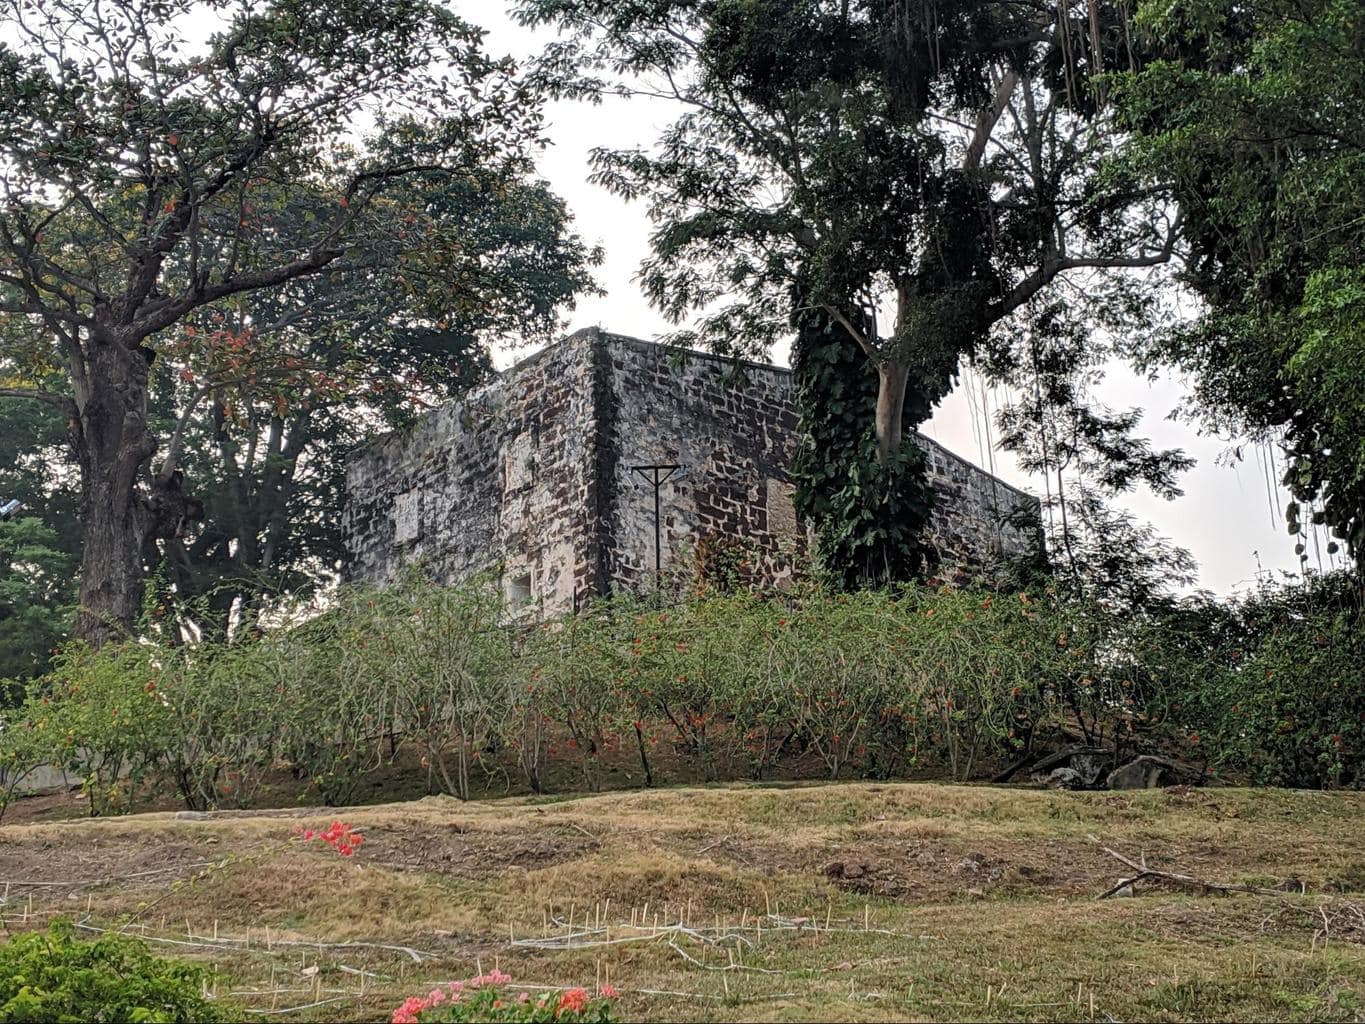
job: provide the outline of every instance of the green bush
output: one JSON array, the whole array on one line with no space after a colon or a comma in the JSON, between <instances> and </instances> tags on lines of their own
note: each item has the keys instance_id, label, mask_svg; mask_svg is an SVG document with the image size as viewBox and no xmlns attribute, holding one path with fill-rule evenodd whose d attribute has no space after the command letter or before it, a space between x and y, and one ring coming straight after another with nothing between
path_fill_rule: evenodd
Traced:
<instances>
[{"instance_id":1,"label":"green bush","mask_svg":"<svg viewBox=\"0 0 1365 1024\"><path fill-rule=\"evenodd\" d=\"M161 766L190 810L203 810L228 805L249 806L266 770L272 765L272 724L277 723L282 698L258 670L263 644L249 643L185 645L156 651L153 681L160 714L169 715L171 736L161 755Z\"/></svg>"},{"instance_id":2,"label":"green bush","mask_svg":"<svg viewBox=\"0 0 1365 1024\"><path fill-rule=\"evenodd\" d=\"M376 624L375 604L361 591L341 591L332 610L298 627L272 631L255 644L251 664L262 690L274 700L273 730L277 754L302 778L306 778L328 807L348 804L365 775L381 765L397 740L392 703L386 702L382 680L371 671L370 663L375 653L386 653L393 641ZM385 740L391 741L386 753Z\"/></svg>"},{"instance_id":3,"label":"green bush","mask_svg":"<svg viewBox=\"0 0 1365 1024\"><path fill-rule=\"evenodd\" d=\"M110 933L92 941L78 941L70 922L55 922L47 931L18 934L0 947L0 1022L214 1022L242 1020L237 1008L204 997L208 973L200 967L152 956L143 942Z\"/></svg>"},{"instance_id":4,"label":"green bush","mask_svg":"<svg viewBox=\"0 0 1365 1024\"><path fill-rule=\"evenodd\" d=\"M149 644L129 642L94 651L79 643L71 644L55 659L53 673L33 685L25 708L28 728L49 739L51 760L79 776L94 815L127 810L164 765L166 755L182 738L174 712L158 688L162 659L177 657L176 651Z\"/></svg>"},{"instance_id":5,"label":"green bush","mask_svg":"<svg viewBox=\"0 0 1365 1024\"><path fill-rule=\"evenodd\" d=\"M468 799L476 772L522 771L533 792L545 789L550 764L571 762L588 790L601 787L605 766L637 756L644 785L654 783L661 739L701 778L769 777L778 769L890 778L912 773L972 780L1079 738L1123 756L1167 752L1255 782L1303 786L1361 786L1365 751L1365 640L1356 583L1328 579L1231 603L1196 598L1123 614L1043 587L1030 592L932 586L841 594L806 585L786 592L705 589L667 609L627 596L595 601L579 614L535 625L504 606L492 579L440 588L413 574L383 591L343 589L320 616L279 615L287 624L229 642L168 646L145 640L92 651L73 645L0 728L0 765L7 785L42 761L66 765L84 777L94 814L125 810L160 780L194 809L248 803L267 769L289 767L331 805L350 801L360 781L408 744L428 769L428 786Z\"/></svg>"},{"instance_id":6,"label":"green bush","mask_svg":"<svg viewBox=\"0 0 1365 1024\"><path fill-rule=\"evenodd\" d=\"M532 631L521 652L525 678L515 696L520 733L513 738L530 786L538 792L541 786L538 769L541 762L545 721L561 724L568 736L567 745L580 765L586 789L597 790L600 784L600 758L614 745L632 717L625 678L629 667L618 620L629 611L623 604L602 602L577 616L542 625Z\"/></svg>"},{"instance_id":7,"label":"green bush","mask_svg":"<svg viewBox=\"0 0 1365 1024\"><path fill-rule=\"evenodd\" d=\"M34 723L22 709L12 710L0 710L0 821L14 795L34 771L53 760L51 738L38 732Z\"/></svg>"},{"instance_id":8,"label":"green bush","mask_svg":"<svg viewBox=\"0 0 1365 1024\"><path fill-rule=\"evenodd\" d=\"M492 579L478 578L458 587L436 587L415 574L367 600L366 630L378 636L379 643L367 643L362 670L378 693L373 706L377 715L390 715L394 727L420 748L445 792L467 800L471 795L470 776L484 749L504 736L513 711L512 641L499 593Z\"/></svg>"},{"instance_id":9,"label":"green bush","mask_svg":"<svg viewBox=\"0 0 1365 1024\"><path fill-rule=\"evenodd\" d=\"M1328 788L1365 786L1365 628L1358 582L1348 576L1327 576L1300 586L1263 591L1231 607L1219 634L1211 635L1209 666L1191 690L1182 713L1198 747L1216 768L1245 774L1256 784Z\"/></svg>"}]
</instances>

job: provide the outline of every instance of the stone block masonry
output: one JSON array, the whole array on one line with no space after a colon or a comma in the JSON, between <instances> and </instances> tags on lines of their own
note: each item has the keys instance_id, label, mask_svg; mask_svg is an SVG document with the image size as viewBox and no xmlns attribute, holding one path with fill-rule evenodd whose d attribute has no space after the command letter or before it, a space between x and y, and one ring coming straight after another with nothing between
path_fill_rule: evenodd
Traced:
<instances>
[{"instance_id":1,"label":"stone block masonry","mask_svg":"<svg viewBox=\"0 0 1365 1024\"><path fill-rule=\"evenodd\" d=\"M755 554L756 570L763 581L781 586L809 540L793 509L793 487L787 471L799 440L790 371L687 353L594 329L581 331L518 364L468 397L424 416L411 431L383 438L357 457L348 470L343 528L350 558L346 575L357 582L384 583L409 563L420 562L435 579L450 583L497 565L510 600L532 603L547 615L575 608L590 595L653 586L655 547L654 490L636 467L667 464L683 468L660 487L659 535L662 565L669 566L707 537L741 538ZM1038 501L920 436L938 499L929 537L945 563L978 566L1038 549L1038 531L1019 525L1019 511L1037 514Z\"/></svg>"}]
</instances>

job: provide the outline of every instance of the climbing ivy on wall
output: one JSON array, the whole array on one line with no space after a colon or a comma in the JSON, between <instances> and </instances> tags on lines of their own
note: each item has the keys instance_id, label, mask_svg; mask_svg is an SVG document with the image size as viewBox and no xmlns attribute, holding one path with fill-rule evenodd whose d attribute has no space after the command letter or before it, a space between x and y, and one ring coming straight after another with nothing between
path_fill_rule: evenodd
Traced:
<instances>
[{"instance_id":1,"label":"climbing ivy on wall","mask_svg":"<svg viewBox=\"0 0 1365 1024\"><path fill-rule=\"evenodd\" d=\"M845 330L820 311L805 309L797 301L795 323L797 333L792 352L795 394L803 440L791 465L797 514L815 529L815 558L831 583L850 590L915 579L932 563L933 553L923 540L933 503L933 491L927 480L925 453L908 438L886 463L878 462L873 418L878 388L877 378ZM929 415L930 401L912 382L904 405L907 423L922 422Z\"/></svg>"}]
</instances>

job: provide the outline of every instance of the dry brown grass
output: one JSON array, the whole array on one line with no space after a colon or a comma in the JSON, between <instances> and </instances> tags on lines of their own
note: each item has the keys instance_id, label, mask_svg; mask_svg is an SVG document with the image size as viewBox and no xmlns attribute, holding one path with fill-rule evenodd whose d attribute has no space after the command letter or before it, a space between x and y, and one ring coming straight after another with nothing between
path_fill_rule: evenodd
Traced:
<instances>
[{"instance_id":1,"label":"dry brown grass","mask_svg":"<svg viewBox=\"0 0 1365 1024\"><path fill-rule=\"evenodd\" d=\"M58 914L143 934L171 953L206 959L222 972L221 989L257 1011L335 1000L280 1018L378 1020L409 992L497 964L523 982L549 984L592 983L607 976L627 993L623 1009L630 1019L717 1020L1360 1020L1365 1006L1365 947L1346 929L1324 935L1319 910L1365 900L1365 795L1222 789L1096 795L916 783L659 790L548 801L522 798L462 805L445 798L352 809L337 814L366 833L361 855L350 860L291 838L294 828L331 820L315 811L224 814L203 822L162 815L0 828L0 871L6 928L30 927ZM1157 888L1101 903L1094 899L1125 873L1101 842L1163 867L1219 881L1272 886L1291 876L1303 880L1309 895L1215 897ZM527 940L565 935L571 915L575 929L610 927L557 949L528 948ZM654 929L656 919L727 938L720 946ZM368 942L413 948L419 959L396 949L283 944Z\"/></svg>"}]
</instances>

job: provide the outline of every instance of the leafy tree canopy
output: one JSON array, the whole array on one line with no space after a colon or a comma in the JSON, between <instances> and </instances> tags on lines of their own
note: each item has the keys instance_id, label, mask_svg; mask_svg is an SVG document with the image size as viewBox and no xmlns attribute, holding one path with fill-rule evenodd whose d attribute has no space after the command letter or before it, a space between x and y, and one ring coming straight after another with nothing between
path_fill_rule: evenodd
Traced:
<instances>
[{"instance_id":1,"label":"leafy tree canopy","mask_svg":"<svg viewBox=\"0 0 1365 1024\"><path fill-rule=\"evenodd\" d=\"M484 54L481 31L429 0L282 0L261 4L237 0L58 0L40 5L8 0L8 37L0 46L0 246L0 395L46 402L62 415L81 481L82 561L78 633L95 641L128 628L140 608L147 544L179 537L203 513L181 461L197 405L231 387L277 386L286 405L308 390L336 394L345 384L327 364L258 340L256 322L243 324L242 297L318 275L353 275L347 287L365 287L367 273L405 262L413 274L451 274L460 285L464 239L437 197L462 180L497 191L523 176L540 127L539 103L509 63ZM197 392L173 424L157 417L164 375L153 376L153 362L172 349ZM437 306L452 308L451 289L443 289Z\"/></svg>"},{"instance_id":2,"label":"leafy tree canopy","mask_svg":"<svg viewBox=\"0 0 1365 1024\"><path fill-rule=\"evenodd\" d=\"M1354 0L1251 0L1187 0L1181 4L1143 4L1139 19L1163 58L1114 81L1124 124L1139 137L1131 162L1155 184L1167 185L1183 210L1190 249L1185 278L1207 305L1195 323L1165 332L1146 355L1151 362L1173 361L1195 371L1199 407L1210 424L1282 442L1289 459L1285 482L1297 500L1289 507L1290 532L1299 533L1308 514L1348 542L1359 564L1365 564L1365 184L1365 13Z\"/></svg>"},{"instance_id":3,"label":"leafy tree canopy","mask_svg":"<svg viewBox=\"0 0 1365 1024\"><path fill-rule=\"evenodd\" d=\"M53 648L69 634L76 593L76 567L79 561L78 483L65 442L65 424L56 410L42 403L0 397L0 502L17 501L23 506L6 521L0 521L0 679L18 680L41 674L47 668Z\"/></svg>"},{"instance_id":4,"label":"leafy tree canopy","mask_svg":"<svg viewBox=\"0 0 1365 1024\"><path fill-rule=\"evenodd\" d=\"M834 324L877 391L861 408L880 470L816 472L805 481L807 506L835 514L826 524L843 537L827 547L854 558L841 571L861 576L871 564L908 570L919 561L878 547L917 533L928 513L913 455L902 452L905 416L917 423L952 388L959 365L1005 321L1026 316L1060 277L1163 264L1174 250L1176 229L1151 187L1100 171L1122 141L1105 131L1096 71L1137 63L1126 10L1121 5L947 0L913 5L894 0L521 0L520 13L528 22L556 24L561 34L538 69L549 89L591 99L610 92L664 96L682 111L651 148L596 152L596 179L622 196L646 200L656 231L640 278L653 303L678 324L696 318L674 341L759 358L810 310ZM806 401L842 402L815 374L802 391ZM848 435L847 459L862 458L862 437ZM802 409L811 425L826 413ZM911 517L892 528L887 517Z\"/></svg>"}]
</instances>

